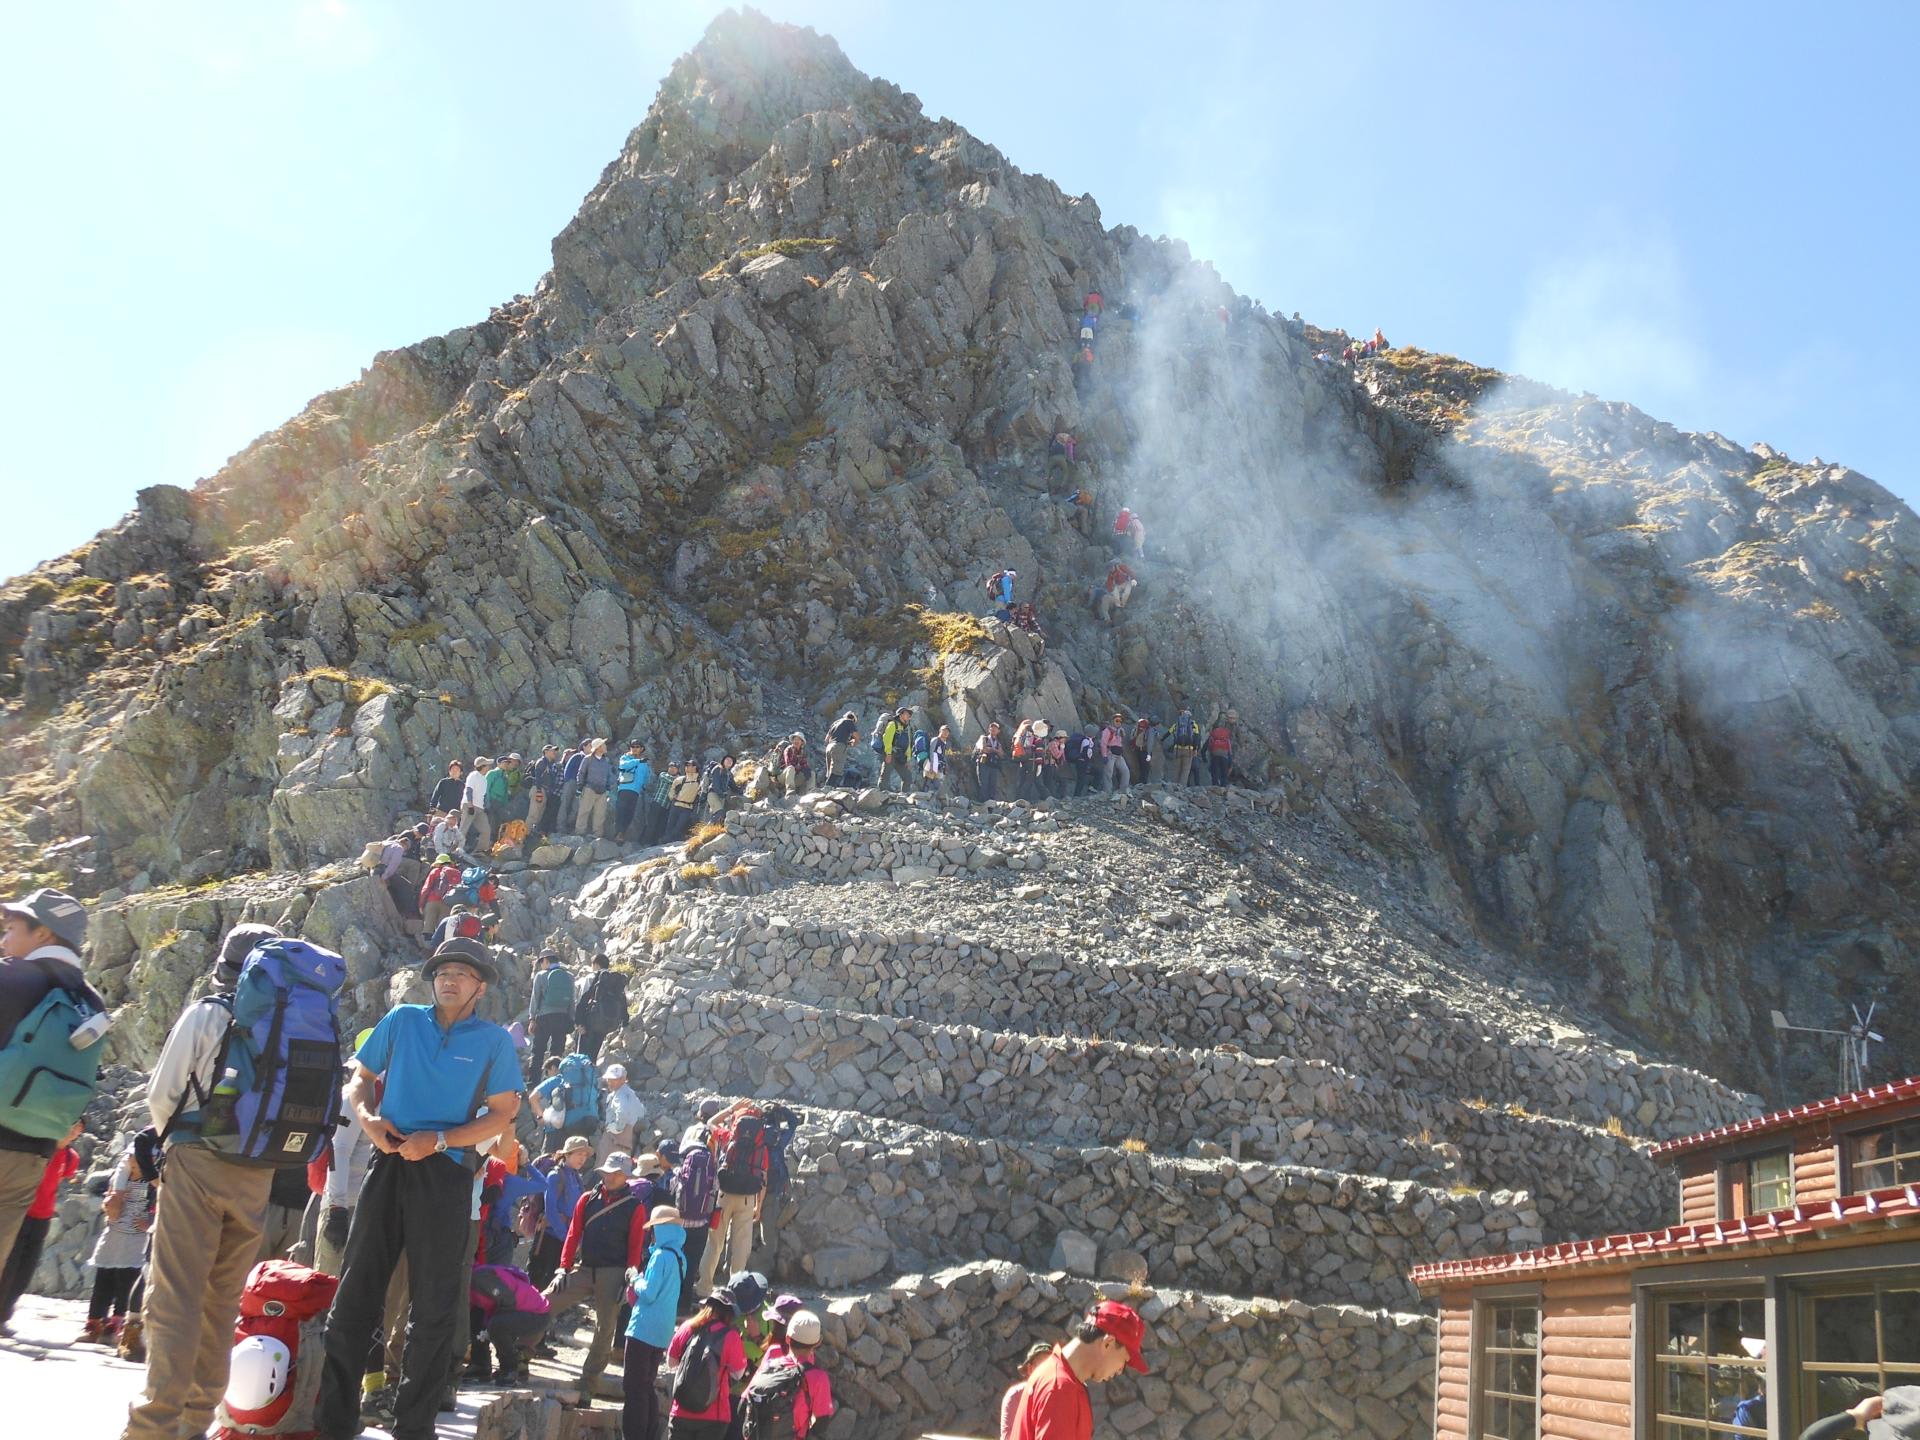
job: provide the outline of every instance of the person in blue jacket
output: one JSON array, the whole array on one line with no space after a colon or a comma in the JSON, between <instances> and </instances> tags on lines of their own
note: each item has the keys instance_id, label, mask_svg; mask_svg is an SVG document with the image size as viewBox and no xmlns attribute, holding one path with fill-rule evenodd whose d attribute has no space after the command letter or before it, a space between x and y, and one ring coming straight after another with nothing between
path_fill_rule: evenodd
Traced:
<instances>
[{"instance_id":1,"label":"person in blue jacket","mask_svg":"<svg viewBox=\"0 0 1920 1440\"><path fill-rule=\"evenodd\" d=\"M527 1267L529 1278L537 1289L545 1290L557 1270L566 1233L575 1209L590 1180L585 1169L593 1154L593 1145L586 1136L576 1135L568 1138L560 1148L557 1161L546 1178L543 1230L534 1243Z\"/></svg>"},{"instance_id":2,"label":"person in blue jacket","mask_svg":"<svg viewBox=\"0 0 1920 1440\"><path fill-rule=\"evenodd\" d=\"M647 747L641 742L634 739L616 764L615 818L613 836L616 841L625 841L633 828L642 795L652 775L652 767L645 757Z\"/></svg>"},{"instance_id":3,"label":"person in blue jacket","mask_svg":"<svg viewBox=\"0 0 1920 1440\"><path fill-rule=\"evenodd\" d=\"M621 1429L626 1436L652 1436L658 1431L659 1401L656 1386L658 1368L675 1331L676 1313L686 1268L684 1245L686 1233L679 1210L670 1205L657 1205L649 1214L651 1241L644 1268L630 1268L627 1300L632 1308L626 1331L624 1354L624 1403Z\"/></svg>"}]
</instances>

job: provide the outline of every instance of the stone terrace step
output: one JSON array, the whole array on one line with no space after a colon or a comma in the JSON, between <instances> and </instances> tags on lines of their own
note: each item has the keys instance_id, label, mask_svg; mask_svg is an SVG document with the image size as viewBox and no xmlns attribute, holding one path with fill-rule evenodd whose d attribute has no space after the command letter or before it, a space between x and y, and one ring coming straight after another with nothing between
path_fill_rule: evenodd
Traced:
<instances>
[{"instance_id":1,"label":"stone terrace step","mask_svg":"<svg viewBox=\"0 0 1920 1440\"><path fill-rule=\"evenodd\" d=\"M1745 1117L1751 1110L1745 1097L1696 1072L1601 1048L1575 1049L1495 1033L1495 1025L1434 995L1360 979L1271 970L1249 962L1164 964L1002 948L938 931L876 931L793 923L751 926L734 932L731 958L736 984L817 1004L901 1016L925 1015L991 1029L1102 1037L1145 1044L1238 1045L1253 1055L1312 1059L1462 1097L1477 1096L1603 1127L1613 1118L1640 1135L1686 1134Z\"/></svg>"},{"instance_id":2,"label":"stone terrace step","mask_svg":"<svg viewBox=\"0 0 1920 1440\"><path fill-rule=\"evenodd\" d=\"M1148 1155L1111 1147L1077 1148L983 1140L843 1111L808 1110L795 1155L794 1200L768 1224L766 1248L754 1257L778 1279L837 1286L939 1264L987 1257L1049 1267L1060 1231L1077 1231L1099 1246L1098 1275L1115 1281L1139 1278L1116 1253L1134 1252L1149 1278L1173 1279L1212 1290L1411 1311L1421 1303L1405 1272L1418 1261L1493 1253L1540 1243L1539 1218L1524 1194L1466 1192L1294 1166ZM657 1114L691 1113L701 1096L649 1096Z\"/></svg>"},{"instance_id":3,"label":"stone terrace step","mask_svg":"<svg viewBox=\"0 0 1920 1440\"><path fill-rule=\"evenodd\" d=\"M1644 1151L1601 1130L1393 1089L1314 1062L1251 1058L1238 1053L1082 1041L833 1011L738 991L692 991L650 980L619 1047L663 1088L700 1087L774 1095L976 1135L1087 1145L1139 1140L1154 1150L1179 1150L1197 1138L1229 1148L1237 1135L1244 1155L1333 1170L1412 1179L1429 1177L1493 1189L1504 1177L1527 1176L1549 1230L1558 1235L1610 1213L1620 1196L1656 1200L1664 1194Z\"/></svg>"},{"instance_id":4,"label":"stone terrace step","mask_svg":"<svg viewBox=\"0 0 1920 1440\"><path fill-rule=\"evenodd\" d=\"M929 1431L995 1433L999 1399L1031 1343L1059 1341L1083 1311L1101 1298L1128 1299L1146 1318L1148 1375L1126 1374L1100 1389L1097 1405L1101 1432L1166 1440L1250 1440L1334 1433L1366 1440L1417 1440L1427 1434L1432 1401L1434 1322L1424 1316L1266 1300L1242 1301L1190 1291L1144 1291L1033 1272L1004 1262L980 1262L825 1301L822 1329L845 1433L880 1440L900 1440ZM957 1410L951 1396L977 1397Z\"/></svg>"},{"instance_id":5,"label":"stone terrace step","mask_svg":"<svg viewBox=\"0 0 1920 1440\"><path fill-rule=\"evenodd\" d=\"M653 1068L662 1086L702 1086L795 1098L970 1133L1093 1144L1136 1139L1168 1151L1198 1139L1229 1147L1237 1135L1246 1153L1390 1176L1444 1170L1444 1155L1417 1134L1435 1118L1413 1099L1318 1064L1251 1058L1237 1053L1074 1040L831 1010L741 991L693 991L648 983L621 1046Z\"/></svg>"}]
</instances>

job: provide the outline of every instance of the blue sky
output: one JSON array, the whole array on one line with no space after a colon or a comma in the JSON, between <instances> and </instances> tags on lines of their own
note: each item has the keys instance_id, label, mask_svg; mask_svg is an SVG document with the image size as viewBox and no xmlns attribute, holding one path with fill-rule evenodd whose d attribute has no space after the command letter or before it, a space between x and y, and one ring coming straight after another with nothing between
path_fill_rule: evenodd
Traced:
<instances>
[{"instance_id":1,"label":"blue sky","mask_svg":"<svg viewBox=\"0 0 1920 1440\"><path fill-rule=\"evenodd\" d=\"M1920 7L1903 4L1364 5L968 4L765 0L764 11L833 33L859 68L894 80L1030 169L1098 199L1106 221L1182 237L1241 291L1320 323L1368 330L1635 404L1674 423L1855 465L1911 501L1920 491L1913 409L1920 296L1913 260L1919 126L1909 97ZM15 293L1 367L15 418L0 468L16 522L0 534L0 574L15 574L110 525L149 483L189 484L386 349L475 320L545 272L551 240L647 107L670 62L696 40L717 4L593 1L540 8L481 0L203 0L187 6L99 0L11 11L12 71L0 108L13 149L0 255Z\"/></svg>"}]
</instances>

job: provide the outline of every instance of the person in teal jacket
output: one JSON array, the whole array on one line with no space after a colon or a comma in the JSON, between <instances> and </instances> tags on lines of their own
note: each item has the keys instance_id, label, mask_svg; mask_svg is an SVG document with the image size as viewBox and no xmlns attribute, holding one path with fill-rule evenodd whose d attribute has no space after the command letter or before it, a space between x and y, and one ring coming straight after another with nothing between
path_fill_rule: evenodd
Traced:
<instances>
[{"instance_id":1,"label":"person in teal jacket","mask_svg":"<svg viewBox=\"0 0 1920 1440\"><path fill-rule=\"evenodd\" d=\"M616 766L618 780L615 795L615 820L613 838L617 841L625 841L633 828L641 797L652 774L652 768L646 758L646 746L637 739L629 745L627 753L620 757Z\"/></svg>"},{"instance_id":2,"label":"person in teal jacket","mask_svg":"<svg viewBox=\"0 0 1920 1440\"><path fill-rule=\"evenodd\" d=\"M624 1400L622 1428L625 1435L653 1436L659 1422L659 1402L656 1387L657 1370L675 1331L676 1311L686 1269L684 1246L686 1232L679 1211L669 1204L653 1207L649 1217L651 1240L644 1268L630 1269L627 1299L632 1308L626 1331L624 1354Z\"/></svg>"}]
</instances>

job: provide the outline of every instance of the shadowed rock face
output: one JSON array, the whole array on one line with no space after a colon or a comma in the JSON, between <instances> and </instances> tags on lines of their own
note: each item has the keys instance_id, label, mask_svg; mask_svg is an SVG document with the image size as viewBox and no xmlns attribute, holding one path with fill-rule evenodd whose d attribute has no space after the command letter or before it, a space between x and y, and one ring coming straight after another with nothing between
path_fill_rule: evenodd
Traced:
<instances>
[{"instance_id":1,"label":"shadowed rock face","mask_svg":"<svg viewBox=\"0 0 1920 1440\"><path fill-rule=\"evenodd\" d=\"M98 890L340 859L420 802L448 757L592 734L648 736L658 757L740 746L896 699L928 706L968 740L987 716L1237 711L1241 773L1318 797L1394 871L1521 964L1586 981L1592 1002L1640 1040L1764 1090L1823 1088L1827 1057L1777 1050L1767 1008L1830 1024L1847 998L1912 1000L1916 601L1912 513L1872 481L1412 351L1347 370L1314 361L1315 338L1243 302L1180 244L1145 239L850 65L829 39L732 14L674 68L652 109L555 242L553 271L479 324L378 357L360 381L317 400L190 492L154 485L120 526L0 591L13 867ZM1130 503L1149 527L1140 591L1110 629L1086 605L1107 564L1046 489L1046 438L1073 430L1103 519ZM1007 651L945 615L983 610L982 578L1010 564L1049 635ZM1077 389L1070 362L1085 292L1106 296L1093 371Z\"/></svg>"}]
</instances>

